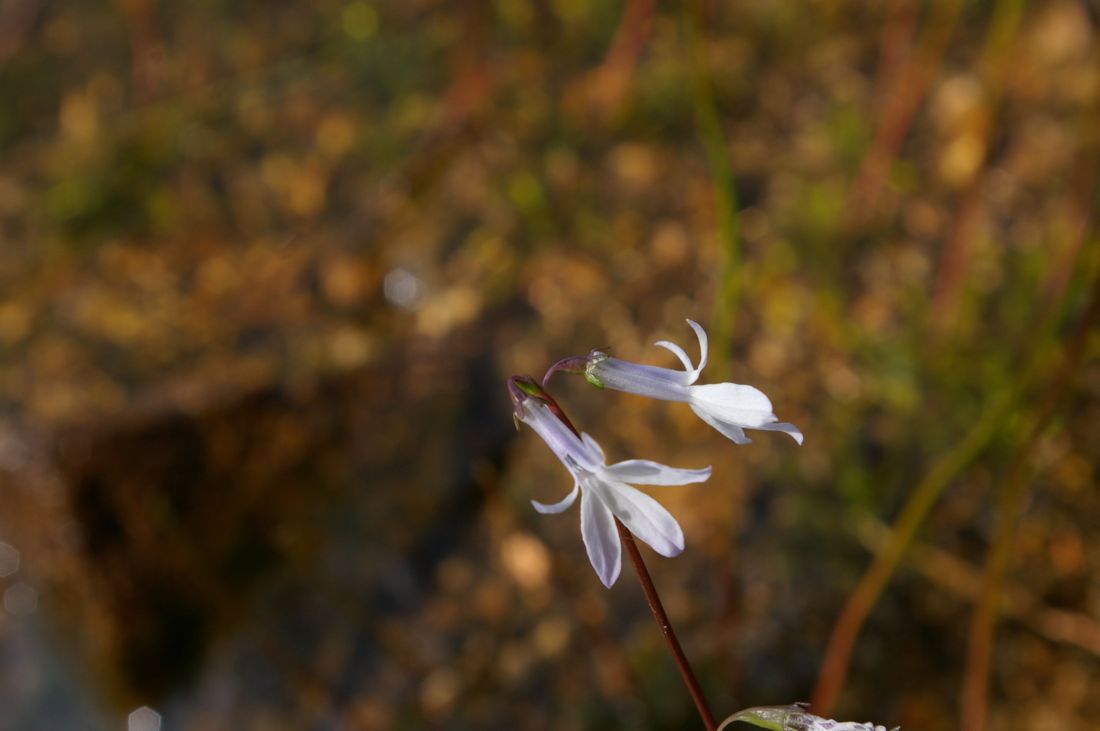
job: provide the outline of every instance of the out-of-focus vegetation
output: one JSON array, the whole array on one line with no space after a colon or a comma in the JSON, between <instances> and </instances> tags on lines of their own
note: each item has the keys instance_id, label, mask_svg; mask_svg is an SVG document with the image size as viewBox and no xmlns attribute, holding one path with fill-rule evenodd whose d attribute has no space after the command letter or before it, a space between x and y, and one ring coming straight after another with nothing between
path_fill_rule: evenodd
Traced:
<instances>
[{"instance_id":1,"label":"out-of-focus vegetation","mask_svg":"<svg viewBox=\"0 0 1100 731\"><path fill-rule=\"evenodd\" d=\"M714 359L704 378L756 384L807 437L803 448L768 433L737 449L684 409L562 381L554 393L611 456L715 468L710 483L661 493L689 539L683 557L651 560L655 579L717 713L810 698L838 616L855 617L850 671L833 715L931 731L976 725L987 708L989 729L1094 729L1100 721L1100 556L1097 176L1100 171L1100 12L1092 2L707 3L683 10L641 0L174 3L5 0L0 7L0 728L115 728L137 706L155 707L169 728L694 729L694 711L629 574L607 592L586 564L575 515L536 516L527 501L556 499L571 485L538 438L513 432L503 379L603 345L632 360L671 364L652 340L690 341L685 316L710 324Z\"/></svg>"}]
</instances>

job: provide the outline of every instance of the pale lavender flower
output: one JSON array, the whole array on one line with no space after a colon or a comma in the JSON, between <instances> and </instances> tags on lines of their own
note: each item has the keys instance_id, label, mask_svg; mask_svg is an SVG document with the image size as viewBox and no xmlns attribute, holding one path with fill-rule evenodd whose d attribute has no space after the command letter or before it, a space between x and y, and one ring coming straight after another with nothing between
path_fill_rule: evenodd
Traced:
<instances>
[{"instance_id":1,"label":"pale lavender flower","mask_svg":"<svg viewBox=\"0 0 1100 731\"><path fill-rule=\"evenodd\" d=\"M631 460L608 465L601 447L585 432L578 437L552 410L546 401L536 396L519 396L513 391L516 402L516 417L536 431L575 479L572 491L562 501L549 505L532 500L533 507L542 514L558 514L572 506L579 494L581 498L581 531L588 556L603 585L609 587L618 579L621 566L621 542L615 522L616 517L635 535L664 557L680 555L684 547L684 536L681 528L673 516L655 500L628 483L665 486L705 482L711 475L711 467L693 470L675 468L647 460Z\"/></svg>"},{"instance_id":2,"label":"pale lavender flower","mask_svg":"<svg viewBox=\"0 0 1100 731\"><path fill-rule=\"evenodd\" d=\"M557 370L583 373L588 381L599 388L607 388L669 401L686 402L701 419L737 444L751 443L743 430L754 429L785 432L801 445L804 439L801 431L791 423L778 422L770 401L765 394L753 386L728 383L694 385L707 362L708 340L705 330L697 323L689 319L688 323L696 333L700 349L699 365L694 365L684 349L675 343L660 341L655 344L672 352L683 363L684 371L640 364L621 360L597 350L582 358L565 359L551 368L544 378L544 382Z\"/></svg>"}]
</instances>

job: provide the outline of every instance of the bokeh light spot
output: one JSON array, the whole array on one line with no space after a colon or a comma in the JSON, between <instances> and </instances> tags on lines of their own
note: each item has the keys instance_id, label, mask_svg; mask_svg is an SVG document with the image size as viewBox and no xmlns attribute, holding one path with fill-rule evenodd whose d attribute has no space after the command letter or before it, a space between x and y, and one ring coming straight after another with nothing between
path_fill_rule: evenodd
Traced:
<instances>
[{"instance_id":1,"label":"bokeh light spot","mask_svg":"<svg viewBox=\"0 0 1100 731\"><path fill-rule=\"evenodd\" d=\"M128 719L127 731L160 731L162 720L161 714L146 706L142 706L129 714Z\"/></svg>"},{"instance_id":2,"label":"bokeh light spot","mask_svg":"<svg viewBox=\"0 0 1100 731\"><path fill-rule=\"evenodd\" d=\"M8 613L17 617L25 617L31 615L37 610L39 598L37 590L23 582L18 582L7 588L3 596L3 606Z\"/></svg>"},{"instance_id":3,"label":"bokeh light spot","mask_svg":"<svg viewBox=\"0 0 1100 731\"><path fill-rule=\"evenodd\" d=\"M545 585L550 571L550 557L546 547L537 539L528 533L515 533L504 540L501 550L503 563L510 576L523 588L530 589Z\"/></svg>"},{"instance_id":4,"label":"bokeh light spot","mask_svg":"<svg viewBox=\"0 0 1100 731\"><path fill-rule=\"evenodd\" d=\"M365 41L376 33L378 25L377 12L365 2L352 2L344 10L342 16L342 26L345 33L352 39L358 41Z\"/></svg>"},{"instance_id":5,"label":"bokeh light spot","mask_svg":"<svg viewBox=\"0 0 1100 731\"><path fill-rule=\"evenodd\" d=\"M392 305L409 311L419 309L424 291L424 285L420 279L403 268L391 270L385 277L383 287L385 299Z\"/></svg>"}]
</instances>

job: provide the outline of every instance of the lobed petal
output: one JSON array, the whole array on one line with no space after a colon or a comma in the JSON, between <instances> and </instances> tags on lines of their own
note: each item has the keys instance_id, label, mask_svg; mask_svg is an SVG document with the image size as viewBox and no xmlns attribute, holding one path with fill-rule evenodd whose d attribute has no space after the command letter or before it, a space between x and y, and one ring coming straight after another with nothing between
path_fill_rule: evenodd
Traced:
<instances>
[{"instance_id":1,"label":"lobed petal","mask_svg":"<svg viewBox=\"0 0 1100 731\"><path fill-rule=\"evenodd\" d=\"M611 510L592 489L584 489L581 498L581 524L582 536L589 559L602 583L609 588L614 584L619 575L621 567L621 543Z\"/></svg>"},{"instance_id":2,"label":"lobed petal","mask_svg":"<svg viewBox=\"0 0 1100 731\"><path fill-rule=\"evenodd\" d=\"M666 349L673 353L681 362L684 365L685 371L690 372L694 371L694 366L686 352L678 345L669 341L662 340L655 342L655 345Z\"/></svg>"},{"instance_id":3,"label":"lobed petal","mask_svg":"<svg viewBox=\"0 0 1100 731\"><path fill-rule=\"evenodd\" d=\"M759 428L777 421L770 401L764 393L752 386L728 383L693 386L689 387L690 403L696 406L722 421L736 424L742 427Z\"/></svg>"},{"instance_id":4,"label":"lobed petal","mask_svg":"<svg viewBox=\"0 0 1100 731\"><path fill-rule=\"evenodd\" d=\"M737 444L742 445L751 443L751 439L747 437L742 427L736 424L721 420L713 416L708 412L693 403L690 406L694 413L704 421Z\"/></svg>"},{"instance_id":5,"label":"lobed petal","mask_svg":"<svg viewBox=\"0 0 1100 731\"><path fill-rule=\"evenodd\" d=\"M698 378L707 361L708 355L708 338L704 329L697 323L689 319L687 321L696 334L700 348L700 360L698 366L694 366L686 351L678 345L669 341L658 341L654 344L666 349L673 353L685 367L685 385L693 384Z\"/></svg>"},{"instance_id":6,"label":"lobed petal","mask_svg":"<svg viewBox=\"0 0 1100 731\"><path fill-rule=\"evenodd\" d=\"M802 432L794 425L790 423L778 422L758 427L759 429L786 433L800 445L802 445L804 440Z\"/></svg>"},{"instance_id":7,"label":"lobed petal","mask_svg":"<svg viewBox=\"0 0 1100 731\"><path fill-rule=\"evenodd\" d=\"M546 504L533 500L531 502L536 511L542 514L557 514L563 512L573 505L579 492L579 482L575 482L573 490L562 500L553 504Z\"/></svg>"},{"instance_id":8,"label":"lobed petal","mask_svg":"<svg viewBox=\"0 0 1100 731\"><path fill-rule=\"evenodd\" d=\"M614 516L621 520L632 533L650 546L659 554L668 557L679 555L684 549L684 538L682 530L675 518L652 497L629 485L621 482L594 482L594 487L600 492L600 496L607 504Z\"/></svg>"},{"instance_id":9,"label":"lobed petal","mask_svg":"<svg viewBox=\"0 0 1100 731\"><path fill-rule=\"evenodd\" d=\"M607 467L604 472L617 481L629 483L659 486L682 485L704 482L711 476L711 467L699 469L687 469L675 468L648 460L627 460Z\"/></svg>"},{"instance_id":10,"label":"lobed petal","mask_svg":"<svg viewBox=\"0 0 1100 731\"><path fill-rule=\"evenodd\" d=\"M694 369L695 373L692 382L697 379L702 370L706 365L708 361L708 337L706 331L696 322L690 319L686 319L687 323L692 327L698 339L700 350L700 359L697 367Z\"/></svg>"}]
</instances>

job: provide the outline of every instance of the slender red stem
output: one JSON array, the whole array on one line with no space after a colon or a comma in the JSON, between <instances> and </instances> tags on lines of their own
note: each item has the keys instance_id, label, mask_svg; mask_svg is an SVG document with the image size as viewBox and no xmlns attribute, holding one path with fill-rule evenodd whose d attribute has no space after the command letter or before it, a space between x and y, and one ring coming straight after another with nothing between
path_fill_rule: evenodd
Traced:
<instances>
[{"instance_id":1,"label":"slender red stem","mask_svg":"<svg viewBox=\"0 0 1100 731\"><path fill-rule=\"evenodd\" d=\"M622 542L633 564L653 615L675 660L685 684L708 731L716 731L717 725L715 719L691 666L679 642L633 536L623 523L616 518L615 522Z\"/></svg>"}]
</instances>

